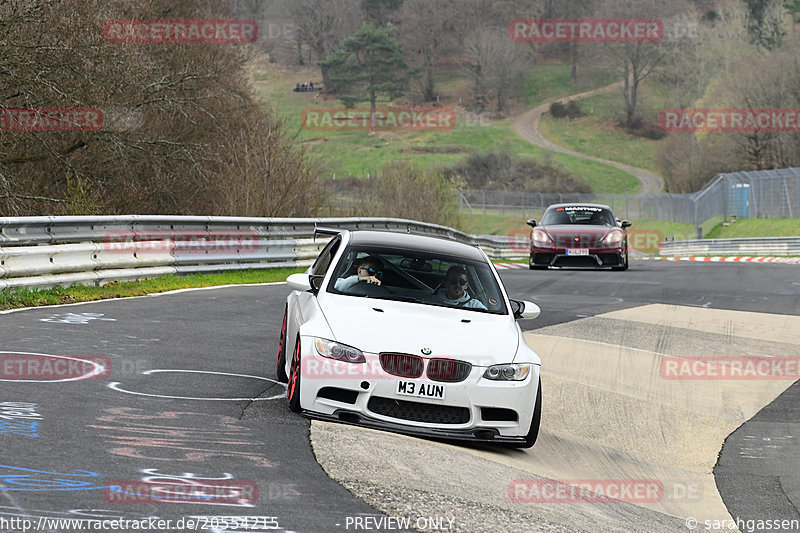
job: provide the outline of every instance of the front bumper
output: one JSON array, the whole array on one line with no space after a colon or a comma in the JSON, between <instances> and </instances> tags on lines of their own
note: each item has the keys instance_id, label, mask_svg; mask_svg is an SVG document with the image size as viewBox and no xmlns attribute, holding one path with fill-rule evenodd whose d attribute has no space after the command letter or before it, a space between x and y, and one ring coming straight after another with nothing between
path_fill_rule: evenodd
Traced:
<instances>
[{"instance_id":1,"label":"front bumper","mask_svg":"<svg viewBox=\"0 0 800 533\"><path fill-rule=\"evenodd\" d=\"M562 248L545 248L531 247L529 264L533 267L540 266L591 268L621 267L625 265L625 248L590 248L587 255L571 255L570 249Z\"/></svg>"},{"instance_id":2,"label":"front bumper","mask_svg":"<svg viewBox=\"0 0 800 533\"><path fill-rule=\"evenodd\" d=\"M410 379L391 375L383 371L376 355L366 354L368 362L357 364L327 359L306 348L311 342L301 343L303 351L301 358L306 360L301 377L300 400L304 415L310 418L339 422L423 437L483 442L510 443L523 443L530 428L538 389L540 367L535 363L525 380L517 382L501 382L489 380L482 377L486 367L473 366L466 380L456 383L434 381L424 377ZM397 393L399 381L411 382L428 387L444 387L444 399L424 398Z\"/></svg>"},{"instance_id":3,"label":"front bumper","mask_svg":"<svg viewBox=\"0 0 800 533\"><path fill-rule=\"evenodd\" d=\"M416 427L373 419L352 411L342 410L337 410L332 414L328 415L304 409L301 414L308 418L330 422L341 423L413 436L446 440L467 441L485 443L514 444L521 444L525 442L525 437L506 436L502 435L495 429L453 430L434 428Z\"/></svg>"}]
</instances>

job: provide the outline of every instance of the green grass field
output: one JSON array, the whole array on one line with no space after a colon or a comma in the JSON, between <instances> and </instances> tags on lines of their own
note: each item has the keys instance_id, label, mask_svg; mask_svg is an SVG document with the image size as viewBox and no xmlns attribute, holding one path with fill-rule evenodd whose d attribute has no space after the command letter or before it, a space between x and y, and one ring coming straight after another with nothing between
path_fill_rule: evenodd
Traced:
<instances>
[{"instance_id":1,"label":"green grass field","mask_svg":"<svg viewBox=\"0 0 800 533\"><path fill-rule=\"evenodd\" d=\"M540 122L540 130L555 143L581 153L619 162L660 173L655 163L655 155L659 142L629 134L617 125L623 109L623 96L619 93L610 93L580 100L581 108L586 116L574 119L555 119L545 113ZM656 121L659 109L664 107L664 103L647 91L643 91L641 109L642 115Z\"/></svg>"},{"instance_id":2,"label":"green grass field","mask_svg":"<svg viewBox=\"0 0 800 533\"><path fill-rule=\"evenodd\" d=\"M740 219L734 223L724 226L721 223L715 226L706 236L706 238L739 238L772 236L779 237L796 236L800 236L800 219Z\"/></svg>"},{"instance_id":3,"label":"green grass field","mask_svg":"<svg viewBox=\"0 0 800 533\"><path fill-rule=\"evenodd\" d=\"M61 304L146 295L180 289L235 284L246 284L284 281L289 274L305 271L304 269L276 268L277 269L237 271L220 274L201 274L182 277L168 276L139 281L110 283L100 287L80 285L66 288L60 287L49 289L7 288L0 291L0 309L9 309Z\"/></svg>"},{"instance_id":4,"label":"green grass field","mask_svg":"<svg viewBox=\"0 0 800 533\"><path fill-rule=\"evenodd\" d=\"M414 132L381 132L371 135L365 131L350 132L334 131L310 131L300 127L303 109L344 108L336 99L326 99L318 93L296 93L291 90L297 81L320 78L315 69L289 70L277 68L254 75L254 85L257 95L280 116L287 120L291 132L297 134L297 140L309 148L311 154L319 159L327 177L351 175L361 177L376 173L387 163L403 158L414 160L424 168L453 165L463 160L471 153L502 149L520 157L531 157L541 161L561 165L565 171L580 176L597 192L635 193L641 186L636 178L610 166L560 154L551 154L521 139L513 130L513 119L491 121L465 118L460 116L453 130ZM572 87L569 81L569 70L561 66L545 66L534 69L521 89L521 99L533 102L539 98L549 98L586 90L592 87ZM443 81L443 90L465 91L465 78L451 75Z\"/></svg>"},{"instance_id":5,"label":"green grass field","mask_svg":"<svg viewBox=\"0 0 800 533\"><path fill-rule=\"evenodd\" d=\"M517 98L526 107L534 107L548 100L583 92L607 85L615 81L614 77L607 71L598 75L592 76L590 83L575 85L571 84L571 67L567 65L542 65L531 69L518 88Z\"/></svg>"}]
</instances>

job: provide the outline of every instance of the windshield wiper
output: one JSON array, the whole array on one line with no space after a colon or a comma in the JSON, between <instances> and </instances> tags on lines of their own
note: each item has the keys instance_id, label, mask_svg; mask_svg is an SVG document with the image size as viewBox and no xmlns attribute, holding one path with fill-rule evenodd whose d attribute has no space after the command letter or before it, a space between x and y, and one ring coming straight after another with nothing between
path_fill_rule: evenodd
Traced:
<instances>
[{"instance_id":1,"label":"windshield wiper","mask_svg":"<svg viewBox=\"0 0 800 533\"><path fill-rule=\"evenodd\" d=\"M417 297L409 296L392 296L390 297L383 297L382 299L401 301L415 303L427 303L422 299Z\"/></svg>"}]
</instances>

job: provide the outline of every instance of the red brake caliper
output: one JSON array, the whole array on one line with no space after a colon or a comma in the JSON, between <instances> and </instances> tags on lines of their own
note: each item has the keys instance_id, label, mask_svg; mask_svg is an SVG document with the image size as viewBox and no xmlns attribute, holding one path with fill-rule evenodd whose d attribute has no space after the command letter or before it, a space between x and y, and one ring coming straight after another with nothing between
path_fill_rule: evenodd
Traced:
<instances>
[{"instance_id":1,"label":"red brake caliper","mask_svg":"<svg viewBox=\"0 0 800 533\"><path fill-rule=\"evenodd\" d=\"M299 366L299 349L300 347L299 340L295 347L293 355L292 363L290 371L291 372L290 379L289 387L287 389L288 397L290 400L293 398L297 391L295 391L297 381L297 377L300 371Z\"/></svg>"}]
</instances>

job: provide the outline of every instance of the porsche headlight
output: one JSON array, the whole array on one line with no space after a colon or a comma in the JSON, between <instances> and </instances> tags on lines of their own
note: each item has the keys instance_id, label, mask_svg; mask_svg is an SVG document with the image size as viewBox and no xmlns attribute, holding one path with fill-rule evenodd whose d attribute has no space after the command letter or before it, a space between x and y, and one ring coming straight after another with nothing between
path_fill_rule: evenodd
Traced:
<instances>
[{"instance_id":1,"label":"porsche headlight","mask_svg":"<svg viewBox=\"0 0 800 533\"><path fill-rule=\"evenodd\" d=\"M526 379L530 372L530 363L522 363L520 364L508 364L494 365L487 368L483 375L484 378L495 381L522 381Z\"/></svg>"},{"instance_id":2,"label":"porsche headlight","mask_svg":"<svg viewBox=\"0 0 800 533\"><path fill-rule=\"evenodd\" d=\"M364 363L366 360L362 352L356 348L325 339L315 339L315 347L318 354L324 357L336 360L353 363Z\"/></svg>"},{"instance_id":3,"label":"porsche headlight","mask_svg":"<svg viewBox=\"0 0 800 533\"><path fill-rule=\"evenodd\" d=\"M532 232L532 239L533 243L539 246L548 246L553 244L552 238L543 230L537 229Z\"/></svg>"},{"instance_id":4,"label":"porsche headlight","mask_svg":"<svg viewBox=\"0 0 800 533\"><path fill-rule=\"evenodd\" d=\"M611 231L602 241L607 245L611 245L613 246L618 245L622 242L623 238L623 233L619 231Z\"/></svg>"}]
</instances>

